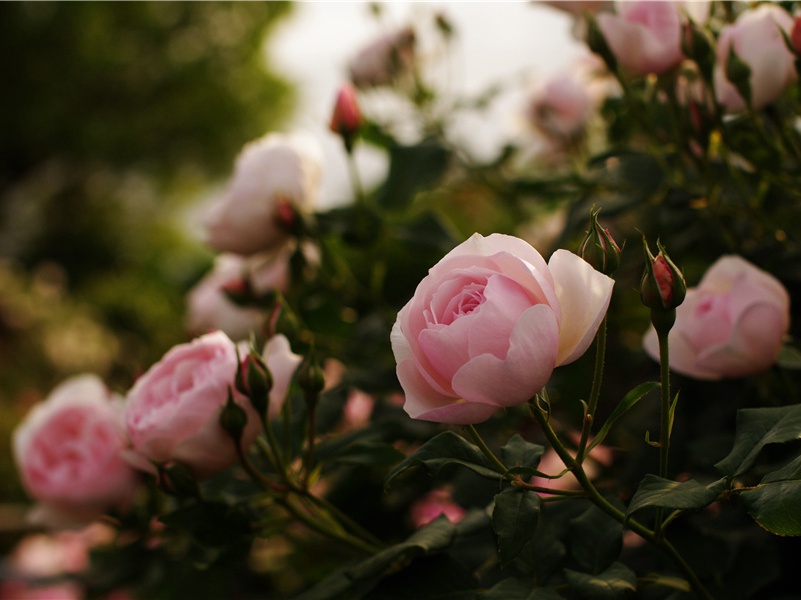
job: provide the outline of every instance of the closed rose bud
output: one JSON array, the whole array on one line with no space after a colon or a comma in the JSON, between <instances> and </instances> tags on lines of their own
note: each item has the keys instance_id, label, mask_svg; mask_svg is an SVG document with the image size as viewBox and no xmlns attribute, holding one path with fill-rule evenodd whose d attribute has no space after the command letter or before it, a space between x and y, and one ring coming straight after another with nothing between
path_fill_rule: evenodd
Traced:
<instances>
[{"instance_id":1,"label":"closed rose bud","mask_svg":"<svg viewBox=\"0 0 801 600\"><path fill-rule=\"evenodd\" d=\"M657 256L653 256L644 240L646 255L646 266L641 283L641 297L643 304L654 311L661 312L670 312L682 303L686 293L686 286L682 273L670 259L659 242L657 242L659 249Z\"/></svg>"},{"instance_id":2,"label":"closed rose bud","mask_svg":"<svg viewBox=\"0 0 801 600\"><path fill-rule=\"evenodd\" d=\"M341 136L348 152L352 151L352 146L354 138L362 122L362 118L354 86L348 83L344 83L339 89L329 127L331 131Z\"/></svg>"},{"instance_id":3,"label":"closed rose bud","mask_svg":"<svg viewBox=\"0 0 801 600\"><path fill-rule=\"evenodd\" d=\"M679 6L676 2L664 1L655 2L636 0L616 3L616 14L604 13L598 15L597 24L609 49L614 56L619 67L624 71L635 76L663 73L676 67L683 58L681 46L682 39L680 12Z\"/></svg>"},{"instance_id":4,"label":"closed rose bud","mask_svg":"<svg viewBox=\"0 0 801 600\"><path fill-rule=\"evenodd\" d=\"M675 324L669 334L669 365L673 371L698 379L713 380L751 375L767 370L775 362L790 324L790 297L783 285L773 276L740 257L732 255L722 257L711 266L696 287L688 289L685 302L677 308ZM658 361L659 351L656 332L652 328L645 336L643 343L647 353Z\"/></svg>"},{"instance_id":5,"label":"closed rose bud","mask_svg":"<svg viewBox=\"0 0 801 600\"><path fill-rule=\"evenodd\" d=\"M620 263L621 249L611 235L608 230L602 227L598 221L599 210L591 213L591 227L579 248L578 254L598 271L610 276L618 267Z\"/></svg>"},{"instance_id":6,"label":"closed rose bud","mask_svg":"<svg viewBox=\"0 0 801 600\"><path fill-rule=\"evenodd\" d=\"M793 25L790 36L790 40L792 48L796 54L801 54L801 15L795 17Z\"/></svg>"},{"instance_id":7,"label":"closed rose bud","mask_svg":"<svg viewBox=\"0 0 801 600\"><path fill-rule=\"evenodd\" d=\"M715 89L718 101L731 113L746 109L749 100L753 109L759 109L775 101L797 77L793 54L787 47L782 31L790 35L795 22L788 12L776 4L764 3L754 9L743 11L735 22L722 28L717 43L717 59L714 75ZM741 64L728 65L733 55Z\"/></svg>"}]
</instances>

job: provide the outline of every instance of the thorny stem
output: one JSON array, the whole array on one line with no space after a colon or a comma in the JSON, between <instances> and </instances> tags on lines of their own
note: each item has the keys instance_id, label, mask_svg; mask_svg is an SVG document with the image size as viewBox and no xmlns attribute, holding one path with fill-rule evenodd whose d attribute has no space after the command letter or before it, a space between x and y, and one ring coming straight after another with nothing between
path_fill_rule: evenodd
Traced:
<instances>
[{"instance_id":1,"label":"thorny stem","mask_svg":"<svg viewBox=\"0 0 801 600\"><path fill-rule=\"evenodd\" d=\"M571 471L594 504L624 526L638 534L642 538L660 548L682 571L697 595L705 600L713 600L713 598L690 566L676 548L667 540L635 519L630 518L600 494L587 475L582 466L568 452L551 426L545 414L535 403L530 401L528 407L534 419L540 426L551 445L565 464Z\"/></svg>"}]
</instances>

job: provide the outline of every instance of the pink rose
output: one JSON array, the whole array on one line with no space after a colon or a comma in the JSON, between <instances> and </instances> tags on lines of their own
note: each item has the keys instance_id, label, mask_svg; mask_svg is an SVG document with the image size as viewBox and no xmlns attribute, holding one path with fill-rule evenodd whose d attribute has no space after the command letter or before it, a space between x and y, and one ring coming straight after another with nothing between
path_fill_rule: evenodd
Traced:
<instances>
[{"instance_id":1,"label":"pink rose","mask_svg":"<svg viewBox=\"0 0 801 600\"><path fill-rule=\"evenodd\" d=\"M564 250L556 250L548 264L535 249L519 238L498 234L485 237L475 234L444 257L419 284L413 297L399 312L391 334L392 347L397 363L397 375L406 395L404 409L412 418L454 424L471 424L487 420L497 409L525 403L546 384L554 368L573 361L583 354L591 343L609 304L613 282L576 255Z\"/></svg>"},{"instance_id":2,"label":"pink rose","mask_svg":"<svg viewBox=\"0 0 801 600\"><path fill-rule=\"evenodd\" d=\"M669 359L671 370L700 379L715 380L727 377L741 377L765 371L774 363L790 324L789 309L789 294L777 279L738 256L723 256L712 265L695 288L688 289L684 302L676 310L676 322L669 334ZM659 353L657 336L653 328L644 337L644 347L648 354L658 361Z\"/></svg>"},{"instance_id":3,"label":"pink rose","mask_svg":"<svg viewBox=\"0 0 801 600\"><path fill-rule=\"evenodd\" d=\"M461 506L453 501L451 492L447 489L435 489L425 495L412 504L409 515L413 525L417 528L423 527L443 515L452 523L456 523L463 519L467 511Z\"/></svg>"},{"instance_id":4,"label":"pink rose","mask_svg":"<svg viewBox=\"0 0 801 600\"><path fill-rule=\"evenodd\" d=\"M300 134L291 135L272 133L246 145L237 158L233 177L224 196L212 206L205 219L207 243L219 251L247 255L281 246L290 236L294 210L302 211L312 209L319 191L322 159L320 150L313 139Z\"/></svg>"},{"instance_id":5,"label":"pink rose","mask_svg":"<svg viewBox=\"0 0 801 600\"><path fill-rule=\"evenodd\" d=\"M349 63L350 78L354 85L361 88L391 84L395 78L412 67L414 62L415 34L411 28L407 27L388 33L376 39L363 48Z\"/></svg>"},{"instance_id":6,"label":"pink rose","mask_svg":"<svg viewBox=\"0 0 801 600\"><path fill-rule=\"evenodd\" d=\"M234 385L238 367L238 359L234 344L223 332L217 331L197 338L192 342L173 347L164 357L137 380L128 394L125 418L127 430L134 449L125 456L138 468L152 472L150 461L161 463L177 460L189 467L197 477L207 477L237 463L238 456L233 440L219 424L220 413L227 401L230 388L235 400L247 413L247 423L241 441L242 450L247 449L261 432L261 421L247 399L236 391Z\"/></svg>"},{"instance_id":7,"label":"pink rose","mask_svg":"<svg viewBox=\"0 0 801 600\"><path fill-rule=\"evenodd\" d=\"M262 354L264 361L268 368L272 377L273 385L269 394L268 418L275 418L281 410L284 403L293 377L303 358L299 355L292 352L288 339L282 333L274 336L265 344Z\"/></svg>"},{"instance_id":8,"label":"pink rose","mask_svg":"<svg viewBox=\"0 0 801 600\"><path fill-rule=\"evenodd\" d=\"M598 15L597 22L609 48L614 55L622 69L635 76L663 73L677 66L683 58L681 47L681 30L680 9L678 4L670 1L653 1L632 0L616 3L616 14L602 13Z\"/></svg>"},{"instance_id":9,"label":"pink rose","mask_svg":"<svg viewBox=\"0 0 801 600\"><path fill-rule=\"evenodd\" d=\"M529 106L529 115L534 126L548 136L561 140L569 140L578 136L583 132L588 121L592 114L594 106L587 87L575 77L567 74L560 74L546 81L534 91Z\"/></svg>"},{"instance_id":10,"label":"pink rose","mask_svg":"<svg viewBox=\"0 0 801 600\"><path fill-rule=\"evenodd\" d=\"M779 6L766 2L751 10L741 13L735 22L722 28L717 43L717 57L714 75L715 88L718 101L731 112L744 110L746 105L736 88L726 77L726 67L731 49L751 70L749 80L753 108L759 109L775 101L797 77L794 64L794 57L785 44L781 29L790 36L794 23L790 14Z\"/></svg>"},{"instance_id":11,"label":"pink rose","mask_svg":"<svg viewBox=\"0 0 801 600\"><path fill-rule=\"evenodd\" d=\"M121 399L115 398L95 375L83 375L68 379L55 388L45 401L35 406L15 430L13 436L13 451L23 484L29 494L39 503L32 516L35 521L57 526L84 523L113 508L125 509L132 500L138 481L135 473L120 456L127 442L122 422Z\"/></svg>"}]
</instances>

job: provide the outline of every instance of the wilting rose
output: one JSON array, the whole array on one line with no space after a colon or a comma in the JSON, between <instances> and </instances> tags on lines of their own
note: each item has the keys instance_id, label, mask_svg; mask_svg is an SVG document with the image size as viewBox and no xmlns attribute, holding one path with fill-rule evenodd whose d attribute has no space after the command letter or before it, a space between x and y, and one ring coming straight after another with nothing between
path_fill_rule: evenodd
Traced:
<instances>
[{"instance_id":1,"label":"wilting rose","mask_svg":"<svg viewBox=\"0 0 801 600\"><path fill-rule=\"evenodd\" d=\"M788 292L777 279L738 256L723 256L709 268L697 287L688 289L684 303L676 309L676 322L669 334L669 364L674 371L699 379L714 380L730 377L742 377L767 370L775 361L790 323L789 310L790 301ZM655 360L659 358L658 339L652 328L644 338L644 348Z\"/></svg>"},{"instance_id":2,"label":"wilting rose","mask_svg":"<svg viewBox=\"0 0 801 600\"><path fill-rule=\"evenodd\" d=\"M442 259L419 284L412 299L400 310L390 336L397 364L397 375L406 395L404 409L413 418L446 423L465 424L483 422L500 408L519 405L526 402L546 384L554 368L573 361L583 354L591 343L609 305L613 282L576 255L564 250L556 250L548 264L535 249L519 238L498 234L485 237L475 234Z\"/></svg>"},{"instance_id":3,"label":"wilting rose","mask_svg":"<svg viewBox=\"0 0 801 600\"><path fill-rule=\"evenodd\" d=\"M631 0L616 3L616 14L602 13L598 15L597 22L608 46L622 69L635 76L663 73L677 66L683 58L681 47L681 29L680 6L676 2Z\"/></svg>"},{"instance_id":4,"label":"wilting rose","mask_svg":"<svg viewBox=\"0 0 801 600\"><path fill-rule=\"evenodd\" d=\"M261 422L247 399L234 389L238 360L235 345L224 333L217 331L197 338L191 342L173 347L164 357L137 380L127 395L126 426L133 448L126 456L131 463L140 468L151 471L150 461L161 463L178 461L189 467L197 477L209 476L234 464L238 460L236 446L227 432L219 424L220 413L227 401L230 387L234 400L247 412L247 423L241 439L242 448L247 449L261 431Z\"/></svg>"},{"instance_id":5,"label":"wilting rose","mask_svg":"<svg viewBox=\"0 0 801 600\"><path fill-rule=\"evenodd\" d=\"M136 474L120 456L127 442L122 422L121 399L113 397L99 378L93 375L83 375L68 379L54 389L46 400L33 408L13 433L13 452L23 484L28 493L39 503L32 515L33 520L56 526L82 524L111 509L123 509L130 504L138 482Z\"/></svg>"},{"instance_id":6,"label":"wilting rose","mask_svg":"<svg viewBox=\"0 0 801 600\"><path fill-rule=\"evenodd\" d=\"M226 192L211 208L205 217L206 240L217 251L247 255L281 246L289 238L295 211L304 211L312 208L319 192L322 160L320 150L313 139L301 134L288 134L272 133L246 145L237 158L234 173Z\"/></svg>"},{"instance_id":7,"label":"wilting rose","mask_svg":"<svg viewBox=\"0 0 801 600\"><path fill-rule=\"evenodd\" d=\"M359 51L349 63L350 78L354 85L361 88L374 86L389 85L401 74L410 69L414 62L415 32L409 27L403 28L383 35L373 41Z\"/></svg>"},{"instance_id":8,"label":"wilting rose","mask_svg":"<svg viewBox=\"0 0 801 600\"><path fill-rule=\"evenodd\" d=\"M716 61L714 76L715 88L718 101L730 111L740 111L746 108L745 100L725 75L731 49L751 69L749 78L752 106L759 109L775 101L797 77L794 64L794 57L787 47L782 35L782 30L790 36L795 22L790 14L778 5L765 3L752 10L742 12L735 22L722 28L717 42Z\"/></svg>"}]
</instances>

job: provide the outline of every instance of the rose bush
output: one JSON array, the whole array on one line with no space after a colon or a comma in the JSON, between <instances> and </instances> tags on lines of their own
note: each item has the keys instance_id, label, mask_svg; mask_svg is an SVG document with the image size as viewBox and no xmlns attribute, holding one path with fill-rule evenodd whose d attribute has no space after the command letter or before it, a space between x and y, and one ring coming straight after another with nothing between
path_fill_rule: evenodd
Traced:
<instances>
[{"instance_id":1,"label":"rose bush","mask_svg":"<svg viewBox=\"0 0 801 600\"><path fill-rule=\"evenodd\" d=\"M774 363L790 324L790 304L788 292L776 278L737 255L723 256L712 265L695 288L688 289L685 300L676 310L676 322L669 334L669 365L675 371L698 379L715 380L728 377L741 377L765 371ZM658 361L659 354L657 334L652 328L644 337L644 347L648 354Z\"/></svg>"},{"instance_id":2,"label":"rose bush","mask_svg":"<svg viewBox=\"0 0 801 600\"><path fill-rule=\"evenodd\" d=\"M744 110L746 106L745 100L726 75L730 52L733 50L736 56L750 68L748 80L751 96L751 103L754 108L761 108L775 101L797 77L793 55L787 47L782 34L782 30L789 35L792 31L794 22L789 13L778 5L765 3L752 10L743 12L733 24L725 26L721 30L717 45L717 58L714 75L715 88L718 101L732 112Z\"/></svg>"},{"instance_id":3,"label":"rose bush","mask_svg":"<svg viewBox=\"0 0 801 600\"><path fill-rule=\"evenodd\" d=\"M397 375L406 395L405 409L412 418L455 424L477 423L488 419L498 408L523 404L544 386L555 367L574 361L588 348L608 307L613 285L612 279L596 271L580 257L565 250L556 250L548 264L535 249L519 238L498 234L485 237L475 234L444 257L419 284L412 298L399 312L390 337L397 364Z\"/></svg>"},{"instance_id":4,"label":"rose bush","mask_svg":"<svg viewBox=\"0 0 801 600\"><path fill-rule=\"evenodd\" d=\"M237 461L237 451L231 436L219 425L219 416L231 392L234 399L247 413L247 423L240 442L243 449L247 448L261 432L261 421L248 400L234 389L238 360L235 344L222 332L218 331L197 338L191 342L173 347L165 356L138 379L128 393L125 420L127 431L134 448L125 455L136 467L152 472L151 461L159 463L178 461L189 467L197 477L206 477L223 470Z\"/></svg>"},{"instance_id":5,"label":"rose bush","mask_svg":"<svg viewBox=\"0 0 801 600\"><path fill-rule=\"evenodd\" d=\"M681 47L681 18L678 3L666 1L655 2L643 1L617 2L615 14L605 12L598 15L597 22L606 42L618 63L624 70L635 76L663 73L677 66L683 58Z\"/></svg>"},{"instance_id":6,"label":"rose bush","mask_svg":"<svg viewBox=\"0 0 801 600\"><path fill-rule=\"evenodd\" d=\"M35 406L13 433L13 452L25 489L39 504L30 517L35 521L58 525L88 522L111 508L123 509L131 502L138 484L137 475L120 456L127 443L122 421L121 399L113 397L99 378L93 375L83 375L68 379L54 389L45 401Z\"/></svg>"},{"instance_id":7,"label":"rose bush","mask_svg":"<svg viewBox=\"0 0 801 600\"><path fill-rule=\"evenodd\" d=\"M235 171L226 193L211 208L205 217L206 242L218 251L247 255L281 246L289 237L293 210L307 211L313 207L319 192L322 160L317 141L302 134L288 134L272 133L246 145L236 160Z\"/></svg>"}]
</instances>

